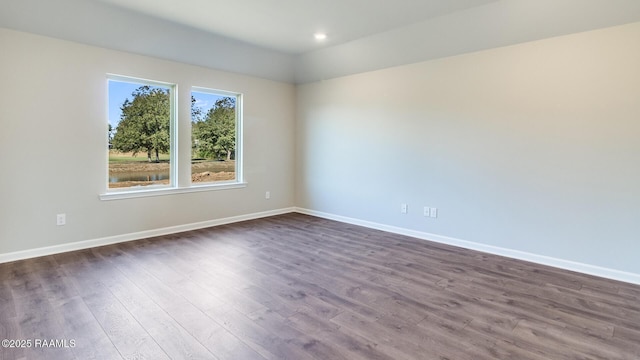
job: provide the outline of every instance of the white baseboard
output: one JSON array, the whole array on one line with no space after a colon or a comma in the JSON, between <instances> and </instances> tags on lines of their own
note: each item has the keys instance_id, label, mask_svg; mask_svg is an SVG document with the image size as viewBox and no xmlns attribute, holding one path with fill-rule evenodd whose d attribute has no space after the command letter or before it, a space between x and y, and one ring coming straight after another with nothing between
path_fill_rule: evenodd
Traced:
<instances>
[{"instance_id":1,"label":"white baseboard","mask_svg":"<svg viewBox=\"0 0 640 360\"><path fill-rule=\"evenodd\" d=\"M296 208L284 208L275 210L236 216L188 224L174 226L132 233L95 239L39 248L2 254L0 254L0 263L4 263L19 260L79 250L118 243L177 233L205 228L271 216L294 212Z\"/></svg>"},{"instance_id":2,"label":"white baseboard","mask_svg":"<svg viewBox=\"0 0 640 360\"><path fill-rule=\"evenodd\" d=\"M402 235L410 236L415 238L469 249L491 254L503 256L549 266L629 283L640 285L640 274L631 273L577 262L500 247L458 239L440 235L397 227L353 218L301 208L295 208L296 212L309 215L365 227Z\"/></svg>"},{"instance_id":3,"label":"white baseboard","mask_svg":"<svg viewBox=\"0 0 640 360\"><path fill-rule=\"evenodd\" d=\"M295 212L393 233L430 241L512 258L615 280L640 285L640 274L632 273L561 259L510 249L483 244L435 234L413 230L332 214L301 208L292 207L268 211L175 226L71 243L33 249L9 253L0 254L0 263L2 263L79 250L130 241L171 234L255 219Z\"/></svg>"}]
</instances>

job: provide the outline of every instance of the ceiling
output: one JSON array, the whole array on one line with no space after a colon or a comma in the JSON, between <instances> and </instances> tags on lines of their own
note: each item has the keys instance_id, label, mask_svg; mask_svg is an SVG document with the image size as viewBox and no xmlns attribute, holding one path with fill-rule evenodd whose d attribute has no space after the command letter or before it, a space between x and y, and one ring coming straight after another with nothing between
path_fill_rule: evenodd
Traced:
<instances>
[{"instance_id":1,"label":"ceiling","mask_svg":"<svg viewBox=\"0 0 640 360\"><path fill-rule=\"evenodd\" d=\"M284 82L300 84L520 43L640 21L640 0L299 0L0 0L0 27L96 46L139 54ZM317 43L312 35L319 31L326 32L328 39Z\"/></svg>"},{"instance_id":2,"label":"ceiling","mask_svg":"<svg viewBox=\"0 0 640 360\"><path fill-rule=\"evenodd\" d=\"M485 4L497 0L299 0L166 0L93 0L103 2L205 31L240 40L252 44L292 54L299 54L323 47L337 45L364 37L468 8ZM321 42L315 41L313 35L317 32L327 33L327 39Z\"/></svg>"}]
</instances>

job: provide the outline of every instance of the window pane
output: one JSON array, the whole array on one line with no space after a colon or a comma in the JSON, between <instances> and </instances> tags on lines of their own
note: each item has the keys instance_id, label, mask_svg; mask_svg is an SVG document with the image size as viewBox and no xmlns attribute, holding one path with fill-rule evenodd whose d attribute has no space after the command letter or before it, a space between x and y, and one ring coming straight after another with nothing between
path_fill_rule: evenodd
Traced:
<instances>
[{"instance_id":1,"label":"window pane","mask_svg":"<svg viewBox=\"0 0 640 360\"><path fill-rule=\"evenodd\" d=\"M170 164L171 142L171 107L172 87L161 84L133 82L109 79L108 84L109 108L109 164L108 189L118 188L145 187L152 185L162 186L171 184L171 168Z\"/></svg>"},{"instance_id":2,"label":"window pane","mask_svg":"<svg viewBox=\"0 0 640 360\"><path fill-rule=\"evenodd\" d=\"M212 92L204 91L192 91L191 95L192 107L192 144L191 179L192 183L203 183L225 181L233 181L237 180L236 167L237 143L237 95L232 95Z\"/></svg>"}]
</instances>

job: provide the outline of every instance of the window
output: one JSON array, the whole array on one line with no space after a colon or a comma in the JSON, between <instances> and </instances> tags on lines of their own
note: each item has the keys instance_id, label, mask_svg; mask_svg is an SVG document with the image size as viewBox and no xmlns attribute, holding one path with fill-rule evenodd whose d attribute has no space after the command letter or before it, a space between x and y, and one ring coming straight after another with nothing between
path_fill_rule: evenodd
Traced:
<instances>
[{"instance_id":1,"label":"window","mask_svg":"<svg viewBox=\"0 0 640 360\"><path fill-rule=\"evenodd\" d=\"M152 187L169 187L175 184L173 153L173 136L175 125L174 107L175 85L138 79L118 77L109 77L108 82L109 110L109 143L108 150L109 156L108 189L118 189Z\"/></svg>"},{"instance_id":2,"label":"window","mask_svg":"<svg viewBox=\"0 0 640 360\"><path fill-rule=\"evenodd\" d=\"M189 103L177 104L177 85L162 82L112 75L108 75L108 163L107 192L100 196L102 200L168 194L178 192L201 191L212 189L221 189L245 186L242 176L241 151L242 109L241 94L204 88L193 88L191 92L191 119L178 120L176 108L189 109ZM191 128L191 146L184 144L178 146L176 133L187 133ZM192 160L178 163L177 159ZM191 154L177 153L190 150Z\"/></svg>"},{"instance_id":3,"label":"window","mask_svg":"<svg viewBox=\"0 0 640 360\"><path fill-rule=\"evenodd\" d=\"M240 159L239 152L240 106L241 98L239 94L203 88L193 88L191 94L191 101L192 133L191 180L192 184L217 182L233 182L239 180Z\"/></svg>"}]
</instances>

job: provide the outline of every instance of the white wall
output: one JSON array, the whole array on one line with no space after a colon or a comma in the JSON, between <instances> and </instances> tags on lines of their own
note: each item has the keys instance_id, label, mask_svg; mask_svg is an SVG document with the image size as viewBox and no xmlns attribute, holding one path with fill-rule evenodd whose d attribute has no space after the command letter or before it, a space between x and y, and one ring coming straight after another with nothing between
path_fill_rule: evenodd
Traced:
<instances>
[{"instance_id":1,"label":"white wall","mask_svg":"<svg viewBox=\"0 0 640 360\"><path fill-rule=\"evenodd\" d=\"M504 248L632 273L640 274L640 188L640 23L576 34L298 86L297 95L297 205L307 209ZM438 219L422 217L422 206L438 207ZM409 204L409 214L400 215L400 203Z\"/></svg>"},{"instance_id":2,"label":"white wall","mask_svg":"<svg viewBox=\"0 0 640 360\"><path fill-rule=\"evenodd\" d=\"M0 165L0 254L77 242L284 208L293 206L294 127L295 91L293 85L74 43L0 28ZM176 83L181 94L178 106L181 120L178 131L183 147L189 148L189 90L192 85L244 93L244 156L246 188L124 200L102 201L97 197L106 187L106 72ZM54 222L57 213L67 213L67 226L57 227ZM264 200L265 190L271 190L271 200Z\"/></svg>"}]
</instances>

